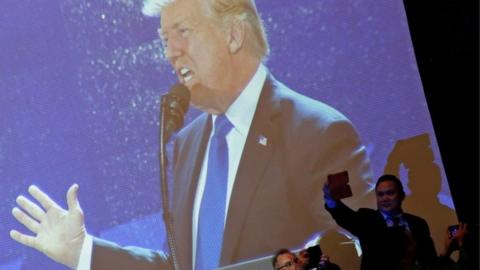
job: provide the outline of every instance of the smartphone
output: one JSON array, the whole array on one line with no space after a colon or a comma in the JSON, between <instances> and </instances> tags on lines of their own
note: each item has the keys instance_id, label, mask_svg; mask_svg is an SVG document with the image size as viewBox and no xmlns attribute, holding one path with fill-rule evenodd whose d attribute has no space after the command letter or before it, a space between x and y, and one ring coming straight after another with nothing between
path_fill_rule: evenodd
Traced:
<instances>
[{"instance_id":1,"label":"smartphone","mask_svg":"<svg viewBox=\"0 0 480 270\"><path fill-rule=\"evenodd\" d=\"M327 177L328 181L328 185L330 189L330 193L333 198L337 200L353 196L351 188L348 183L349 182L349 178L347 170L342 172L328 175Z\"/></svg>"},{"instance_id":2,"label":"smartphone","mask_svg":"<svg viewBox=\"0 0 480 270\"><path fill-rule=\"evenodd\" d=\"M448 227L449 237L449 238L453 238L456 234L459 228L459 226L457 223L456 225L452 225Z\"/></svg>"}]
</instances>

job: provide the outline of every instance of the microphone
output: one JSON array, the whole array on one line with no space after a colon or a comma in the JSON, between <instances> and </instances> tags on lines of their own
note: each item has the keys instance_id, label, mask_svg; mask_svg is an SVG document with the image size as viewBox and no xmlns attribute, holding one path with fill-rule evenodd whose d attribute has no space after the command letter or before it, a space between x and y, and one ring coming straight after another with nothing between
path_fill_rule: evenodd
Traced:
<instances>
[{"instance_id":1,"label":"microphone","mask_svg":"<svg viewBox=\"0 0 480 270\"><path fill-rule=\"evenodd\" d=\"M184 117L188 109L190 98L190 93L187 87L181 84L175 84L169 92L161 96L160 125L160 130L159 143L160 147L159 152L160 178L161 195L163 212L163 217L166 227L168 244L170 251L171 260L169 260L172 269L177 270L181 269L180 263L177 256L176 241L175 235L173 229L173 224L170 211L168 196L169 194L168 190L167 169L166 145L172 133L180 129L184 123Z\"/></svg>"},{"instance_id":2,"label":"microphone","mask_svg":"<svg viewBox=\"0 0 480 270\"><path fill-rule=\"evenodd\" d=\"M190 100L190 93L187 87L182 84L175 84L168 93L162 95L161 100L161 118L165 120L163 129L164 139L165 143L170 139L171 135L182 127L184 123L184 117L188 109L189 104Z\"/></svg>"}]
</instances>

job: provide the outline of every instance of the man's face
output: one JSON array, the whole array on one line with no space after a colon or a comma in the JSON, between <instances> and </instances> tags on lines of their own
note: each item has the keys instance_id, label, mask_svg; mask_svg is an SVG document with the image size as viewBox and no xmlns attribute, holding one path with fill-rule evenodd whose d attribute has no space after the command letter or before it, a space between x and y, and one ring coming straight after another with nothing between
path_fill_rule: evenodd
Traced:
<instances>
[{"instance_id":1,"label":"man's face","mask_svg":"<svg viewBox=\"0 0 480 270\"><path fill-rule=\"evenodd\" d=\"M400 211L403 198L403 196L398 189L395 182L386 180L382 182L377 186L376 193L377 206L379 210L388 213L395 213Z\"/></svg>"},{"instance_id":2,"label":"man's face","mask_svg":"<svg viewBox=\"0 0 480 270\"><path fill-rule=\"evenodd\" d=\"M295 270L299 269L295 258L294 254L289 253L285 253L278 256L277 259L275 266L275 270Z\"/></svg>"},{"instance_id":3,"label":"man's face","mask_svg":"<svg viewBox=\"0 0 480 270\"><path fill-rule=\"evenodd\" d=\"M225 92L228 91L228 80L230 72L229 57L229 53L227 43L227 35L220 28L217 22L207 16L208 10L207 1L189 0L177 0L161 10L161 26L160 35L163 41L166 56L174 69L180 82L187 86L191 93L191 104L205 111L217 113L218 102L224 98Z\"/></svg>"}]
</instances>

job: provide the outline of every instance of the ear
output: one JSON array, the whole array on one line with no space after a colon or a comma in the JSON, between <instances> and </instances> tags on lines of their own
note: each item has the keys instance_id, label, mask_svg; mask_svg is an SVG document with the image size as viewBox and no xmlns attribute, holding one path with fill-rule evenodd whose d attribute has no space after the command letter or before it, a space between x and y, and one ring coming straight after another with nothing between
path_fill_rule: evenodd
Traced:
<instances>
[{"instance_id":1,"label":"ear","mask_svg":"<svg viewBox=\"0 0 480 270\"><path fill-rule=\"evenodd\" d=\"M242 21L237 19L233 19L233 21L230 27L228 34L228 41L227 39L229 51L232 55L233 54L237 53L242 47L244 45L246 33L246 27L245 22Z\"/></svg>"}]
</instances>

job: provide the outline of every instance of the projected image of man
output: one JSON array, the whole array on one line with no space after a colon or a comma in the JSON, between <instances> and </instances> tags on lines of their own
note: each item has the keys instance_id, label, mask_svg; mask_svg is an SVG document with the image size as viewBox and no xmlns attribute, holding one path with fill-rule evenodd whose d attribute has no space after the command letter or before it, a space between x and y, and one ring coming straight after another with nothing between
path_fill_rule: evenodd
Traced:
<instances>
[{"instance_id":1,"label":"projected image of man","mask_svg":"<svg viewBox=\"0 0 480 270\"><path fill-rule=\"evenodd\" d=\"M330 226L328 214L323 207L322 184L328 174L348 170L353 187L362 188L370 176L370 166L366 152L352 123L342 114L330 106L302 95L290 89L275 78L264 64L269 48L265 33L254 2L250 0L177 0L173 1L147 1L144 13L161 15L160 35L164 44L166 57L174 69L180 82L187 86L191 94L191 104L204 112L179 132L174 145L172 201L173 226L175 235L178 259L183 269L210 269L272 254L279 247L302 247L304 242L321 229ZM67 193L69 210L62 209L43 192L33 187L31 192L42 207L25 198L14 212L15 217L33 232L35 236L29 236L13 230L10 235L22 244L38 249L53 259L72 268L87 269L170 269L169 256L164 252L139 248L127 248L90 236L85 228L84 217L77 199L78 186L74 185Z\"/></svg>"}]
</instances>

